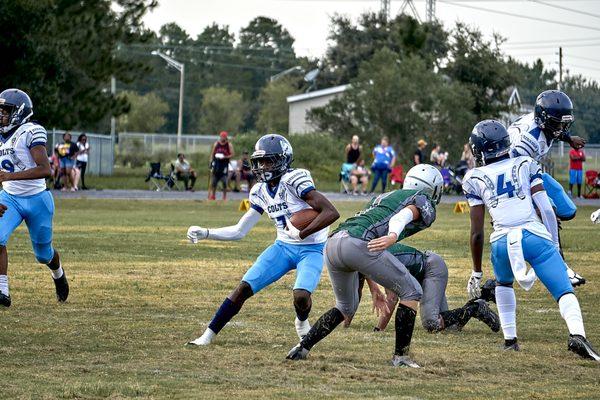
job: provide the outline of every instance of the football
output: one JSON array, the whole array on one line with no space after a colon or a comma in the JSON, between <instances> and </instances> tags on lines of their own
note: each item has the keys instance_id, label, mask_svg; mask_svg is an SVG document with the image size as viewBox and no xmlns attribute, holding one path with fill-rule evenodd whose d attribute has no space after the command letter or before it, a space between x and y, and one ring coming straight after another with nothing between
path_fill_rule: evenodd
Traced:
<instances>
[{"instance_id":1,"label":"football","mask_svg":"<svg viewBox=\"0 0 600 400\"><path fill-rule=\"evenodd\" d=\"M305 229L314 219L318 214L318 212L311 208L307 208L309 209L304 209L297 212L292 215L290 219L291 224L299 230Z\"/></svg>"}]
</instances>

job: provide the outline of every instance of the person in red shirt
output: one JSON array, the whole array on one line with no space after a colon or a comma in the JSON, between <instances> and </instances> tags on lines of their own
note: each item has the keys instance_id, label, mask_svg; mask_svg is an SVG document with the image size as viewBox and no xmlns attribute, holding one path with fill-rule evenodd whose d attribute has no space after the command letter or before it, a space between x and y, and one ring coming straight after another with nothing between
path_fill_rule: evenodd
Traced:
<instances>
[{"instance_id":1,"label":"person in red shirt","mask_svg":"<svg viewBox=\"0 0 600 400\"><path fill-rule=\"evenodd\" d=\"M583 178L583 163L585 160L585 154L583 149L571 149L569 154L570 158L569 181L569 193L572 193L573 184L577 184L578 193L578 197L581 197L581 189Z\"/></svg>"}]
</instances>

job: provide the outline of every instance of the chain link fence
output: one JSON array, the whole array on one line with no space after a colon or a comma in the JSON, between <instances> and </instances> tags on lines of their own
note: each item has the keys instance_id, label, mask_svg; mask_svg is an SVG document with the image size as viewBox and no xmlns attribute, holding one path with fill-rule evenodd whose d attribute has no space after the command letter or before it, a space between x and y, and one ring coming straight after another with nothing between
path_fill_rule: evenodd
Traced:
<instances>
[{"instance_id":1,"label":"chain link fence","mask_svg":"<svg viewBox=\"0 0 600 400\"><path fill-rule=\"evenodd\" d=\"M212 135L182 135L181 140L181 148L177 149L177 135L173 134L126 133L119 133L118 142L118 151L119 155L124 155L133 152L137 152L142 149L146 154L151 155L159 153L170 153L174 155L178 153L208 153L213 143L218 140L218 136Z\"/></svg>"},{"instance_id":2,"label":"chain link fence","mask_svg":"<svg viewBox=\"0 0 600 400\"><path fill-rule=\"evenodd\" d=\"M571 149L569 145L563 142L559 142L554 144L549 154L553 165L553 172L556 174L568 174L569 166L569 153ZM591 170L600 170L600 144L587 144L584 148L586 159L584 163L584 171Z\"/></svg>"}]
</instances>

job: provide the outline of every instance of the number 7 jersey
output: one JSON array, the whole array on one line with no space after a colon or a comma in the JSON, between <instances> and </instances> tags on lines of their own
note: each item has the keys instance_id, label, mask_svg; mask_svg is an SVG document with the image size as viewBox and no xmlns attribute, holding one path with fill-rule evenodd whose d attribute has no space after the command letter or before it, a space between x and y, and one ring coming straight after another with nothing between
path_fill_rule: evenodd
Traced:
<instances>
[{"instance_id":1,"label":"number 7 jersey","mask_svg":"<svg viewBox=\"0 0 600 400\"><path fill-rule=\"evenodd\" d=\"M542 184L541 169L538 163L529 157L521 156L515 158L507 159L484 166L475 168L467 173L463 181L463 190L470 206L486 205L492 218L494 230L490 237L490 242L497 240L508 233L511 229L518 228L526 229L532 233L547 239L553 240L536 213L531 195L531 187Z\"/></svg>"},{"instance_id":2,"label":"number 7 jersey","mask_svg":"<svg viewBox=\"0 0 600 400\"><path fill-rule=\"evenodd\" d=\"M47 134L45 129L41 126L33 122L29 122L22 125L17 128L7 137L0 135L0 169L9 172L19 172L35 168L36 164L31 155L30 149L35 146L41 145L45 146L47 141ZM20 196L28 196L36 194L46 190L46 186L45 179L36 179L32 180L28 180L6 181L2 183L2 187L8 194Z\"/></svg>"}]
</instances>

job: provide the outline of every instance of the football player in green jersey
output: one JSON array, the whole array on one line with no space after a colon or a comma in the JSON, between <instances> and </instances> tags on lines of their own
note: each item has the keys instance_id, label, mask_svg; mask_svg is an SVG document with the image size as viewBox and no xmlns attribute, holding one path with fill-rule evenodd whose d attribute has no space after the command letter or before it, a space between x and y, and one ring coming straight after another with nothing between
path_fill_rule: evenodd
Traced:
<instances>
[{"instance_id":1,"label":"football player in green jersey","mask_svg":"<svg viewBox=\"0 0 600 400\"><path fill-rule=\"evenodd\" d=\"M414 167L408 172L402 189L383 194L374 199L366 208L341 224L331 235L326 246L326 262L336 299L336 305L322 316L303 339L289 353L286 358L296 360L306 358L313 346L329 334L343 321L350 322L359 304L359 273L393 292L400 298L395 319L395 349L391 365L418 368L418 364L408 356L418 305L423 293L421 286L404 265L387 249L402 239L412 235L430 226L436 218L436 207L442 196L443 179L439 171L431 165L420 164ZM375 306L383 311L387 308L386 302L377 301Z\"/></svg>"}]
</instances>

